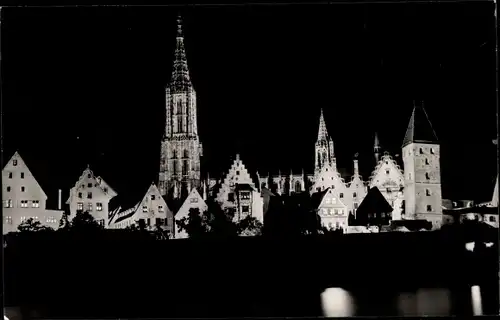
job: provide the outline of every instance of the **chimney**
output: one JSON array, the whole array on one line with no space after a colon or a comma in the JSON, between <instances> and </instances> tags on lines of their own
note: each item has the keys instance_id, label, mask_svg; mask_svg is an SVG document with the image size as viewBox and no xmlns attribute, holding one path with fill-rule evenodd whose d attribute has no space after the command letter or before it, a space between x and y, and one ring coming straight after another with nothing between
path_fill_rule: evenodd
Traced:
<instances>
[{"instance_id":1,"label":"chimney","mask_svg":"<svg viewBox=\"0 0 500 320\"><path fill-rule=\"evenodd\" d=\"M58 191L58 210L61 210L62 204L61 206L62 196L62 191L60 188Z\"/></svg>"}]
</instances>

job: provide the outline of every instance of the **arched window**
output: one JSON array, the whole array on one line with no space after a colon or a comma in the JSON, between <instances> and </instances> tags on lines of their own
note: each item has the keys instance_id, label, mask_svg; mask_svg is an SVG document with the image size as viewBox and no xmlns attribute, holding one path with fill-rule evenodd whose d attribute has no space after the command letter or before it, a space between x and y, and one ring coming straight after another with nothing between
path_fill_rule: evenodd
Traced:
<instances>
[{"instance_id":1,"label":"arched window","mask_svg":"<svg viewBox=\"0 0 500 320\"><path fill-rule=\"evenodd\" d=\"M296 181L295 184L295 192L299 193L300 192L302 191L302 187L300 181Z\"/></svg>"}]
</instances>

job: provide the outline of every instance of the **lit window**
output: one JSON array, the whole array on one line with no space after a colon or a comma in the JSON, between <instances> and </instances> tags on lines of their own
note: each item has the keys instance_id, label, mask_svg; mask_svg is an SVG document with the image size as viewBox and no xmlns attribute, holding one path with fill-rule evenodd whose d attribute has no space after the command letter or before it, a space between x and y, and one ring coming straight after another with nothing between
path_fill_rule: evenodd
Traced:
<instances>
[{"instance_id":1,"label":"lit window","mask_svg":"<svg viewBox=\"0 0 500 320\"><path fill-rule=\"evenodd\" d=\"M9 179L12 179L13 175L13 173L11 172L9 172Z\"/></svg>"},{"instance_id":2,"label":"lit window","mask_svg":"<svg viewBox=\"0 0 500 320\"><path fill-rule=\"evenodd\" d=\"M243 200L249 200L250 198L250 192L241 192L240 198Z\"/></svg>"},{"instance_id":3,"label":"lit window","mask_svg":"<svg viewBox=\"0 0 500 320\"><path fill-rule=\"evenodd\" d=\"M23 185L21 188L21 192L25 192L25 188Z\"/></svg>"},{"instance_id":4,"label":"lit window","mask_svg":"<svg viewBox=\"0 0 500 320\"><path fill-rule=\"evenodd\" d=\"M13 161L13 166L17 166L18 162L15 158Z\"/></svg>"},{"instance_id":5,"label":"lit window","mask_svg":"<svg viewBox=\"0 0 500 320\"><path fill-rule=\"evenodd\" d=\"M96 204L96 210L98 211L102 211L103 209L102 203L98 202Z\"/></svg>"},{"instance_id":6,"label":"lit window","mask_svg":"<svg viewBox=\"0 0 500 320\"><path fill-rule=\"evenodd\" d=\"M331 202L332 204L336 204L336 198L331 198Z\"/></svg>"},{"instance_id":7,"label":"lit window","mask_svg":"<svg viewBox=\"0 0 500 320\"><path fill-rule=\"evenodd\" d=\"M32 207L34 208L38 208L39 206L39 200L33 200L32 203Z\"/></svg>"},{"instance_id":8,"label":"lit window","mask_svg":"<svg viewBox=\"0 0 500 320\"><path fill-rule=\"evenodd\" d=\"M92 203L88 203L88 210L89 212L93 211L93 207Z\"/></svg>"},{"instance_id":9,"label":"lit window","mask_svg":"<svg viewBox=\"0 0 500 320\"><path fill-rule=\"evenodd\" d=\"M322 211L323 215L327 215L328 213L327 209L325 208L323 208Z\"/></svg>"},{"instance_id":10,"label":"lit window","mask_svg":"<svg viewBox=\"0 0 500 320\"><path fill-rule=\"evenodd\" d=\"M23 216L20 218L21 223L27 220L27 217Z\"/></svg>"},{"instance_id":11,"label":"lit window","mask_svg":"<svg viewBox=\"0 0 500 320\"><path fill-rule=\"evenodd\" d=\"M331 200L330 198L326 198L325 201L326 204L330 204Z\"/></svg>"},{"instance_id":12,"label":"lit window","mask_svg":"<svg viewBox=\"0 0 500 320\"><path fill-rule=\"evenodd\" d=\"M79 211L83 211L83 204L84 203L80 202L78 203L77 204L77 210Z\"/></svg>"},{"instance_id":13,"label":"lit window","mask_svg":"<svg viewBox=\"0 0 500 320\"><path fill-rule=\"evenodd\" d=\"M33 218L32 216L33 220L38 221L39 220L38 216L34 216Z\"/></svg>"},{"instance_id":14,"label":"lit window","mask_svg":"<svg viewBox=\"0 0 500 320\"><path fill-rule=\"evenodd\" d=\"M164 210L163 206L158 206L158 212L164 212Z\"/></svg>"},{"instance_id":15,"label":"lit window","mask_svg":"<svg viewBox=\"0 0 500 320\"><path fill-rule=\"evenodd\" d=\"M24 180L24 172L21 172L21 176L20 174L22 180L23 178Z\"/></svg>"},{"instance_id":16,"label":"lit window","mask_svg":"<svg viewBox=\"0 0 500 320\"><path fill-rule=\"evenodd\" d=\"M143 206L142 209L142 210L144 213L148 212L148 210L147 206Z\"/></svg>"},{"instance_id":17,"label":"lit window","mask_svg":"<svg viewBox=\"0 0 500 320\"><path fill-rule=\"evenodd\" d=\"M190 203L197 203L198 202L198 198L191 198L190 201ZM234 196L233 199L234 201ZM232 201L231 199L229 200ZM232 195L231 193L230 195ZM230 198L232 197L228 197Z\"/></svg>"},{"instance_id":18,"label":"lit window","mask_svg":"<svg viewBox=\"0 0 500 320\"><path fill-rule=\"evenodd\" d=\"M46 222L49 223L56 223L57 221L57 219L55 217L51 216L50 216L46 218Z\"/></svg>"},{"instance_id":19,"label":"lit window","mask_svg":"<svg viewBox=\"0 0 500 320\"><path fill-rule=\"evenodd\" d=\"M334 209L330 209L329 211L330 215L333 215L334 213Z\"/></svg>"},{"instance_id":20,"label":"lit window","mask_svg":"<svg viewBox=\"0 0 500 320\"><path fill-rule=\"evenodd\" d=\"M87 195L87 199L92 199L92 192L88 192Z\"/></svg>"},{"instance_id":21,"label":"lit window","mask_svg":"<svg viewBox=\"0 0 500 320\"><path fill-rule=\"evenodd\" d=\"M430 196L431 194L430 190L428 189L426 189L426 196Z\"/></svg>"},{"instance_id":22,"label":"lit window","mask_svg":"<svg viewBox=\"0 0 500 320\"><path fill-rule=\"evenodd\" d=\"M8 216L6 216L5 219L5 223L8 224L12 224L12 217Z\"/></svg>"},{"instance_id":23,"label":"lit window","mask_svg":"<svg viewBox=\"0 0 500 320\"><path fill-rule=\"evenodd\" d=\"M337 215L338 213L338 209L334 209L334 214Z\"/></svg>"},{"instance_id":24,"label":"lit window","mask_svg":"<svg viewBox=\"0 0 500 320\"><path fill-rule=\"evenodd\" d=\"M20 204L21 208L25 208L28 207L28 201L26 200L21 200Z\"/></svg>"},{"instance_id":25,"label":"lit window","mask_svg":"<svg viewBox=\"0 0 500 320\"><path fill-rule=\"evenodd\" d=\"M431 205L427 205L427 212L431 212L432 210L432 206Z\"/></svg>"},{"instance_id":26,"label":"lit window","mask_svg":"<svg viewBox=\"0 0 500 320\"><path fill-rule=\"evenodd\" d=\"M4 206L7 208L11 208L13 207L13 203L12 199L9 199L4 202Z\"/></svg>"},{"instance_id":27,"label":"lit window","mask_svg":"<svg viewBox=\"0 0 500 320\"><path fill-rule=\"evenodd\" d=\"M8 193L9 192L11 191L11 187L9 186L6 188Z\"/></svg>"}]
</instances>

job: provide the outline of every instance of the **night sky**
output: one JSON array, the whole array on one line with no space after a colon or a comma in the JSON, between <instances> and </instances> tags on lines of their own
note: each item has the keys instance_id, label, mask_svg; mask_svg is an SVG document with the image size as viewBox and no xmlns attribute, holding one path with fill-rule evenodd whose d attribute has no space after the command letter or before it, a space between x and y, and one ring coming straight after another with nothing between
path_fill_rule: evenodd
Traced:
<instances>
[{"instance_id":1,"label":"night sky","mask_svg":"<svg viewBox=\"0 0 500 320\"><path fill-rule=\"evenodd\" d=\"M235 154L239 152L245 165L263 174L269 172L312 171L320 108L324 108L327 127L334 140L338 166L351 170L353 155L359 152L361 170L366 179L373 168L373 135L378 130L383 149L398 155L415 100L425 99L425 107L440 141L443 194L444 198L491 200L496 172L496 147L491 143L496 135L494 2L468 3L239 6L195 7L4 8L1 35L2 62L3 162L18 149L52 201L56 201L58 187L67 192L88 164L120 193L140 191L158 176L160 144L165 118L165 87L170 77L176 29L176 14L183 13L188 62L197 94L199 135L204 147L202 169L213 177L227 171Z\"/></svg>"}]
</instances>

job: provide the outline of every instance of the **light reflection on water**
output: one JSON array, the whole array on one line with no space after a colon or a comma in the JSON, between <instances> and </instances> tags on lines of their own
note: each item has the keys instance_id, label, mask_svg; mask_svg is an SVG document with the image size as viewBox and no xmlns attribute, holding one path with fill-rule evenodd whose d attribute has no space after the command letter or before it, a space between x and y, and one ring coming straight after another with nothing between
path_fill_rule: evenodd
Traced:
<instances>
[{"instance_id":1,"label":"light reflection on water","mask_svg":"<svg viewBox=\"0 0 500 320\"><path fill-rule=\"evenodd\" d=\"M452 307L453 303L457 303L452 300L452 295L449 289L441 288L422 288L412 292L399 292L394 294L395 299L387 298L387 308L383 308L388 312L393 313L388 310L394 310L394 314L385 314L388 316L448 316L452 315ZM327 317L371 316L383 316L380 314L359 314L360 307L357 303L356 294L340 288L327 288L321 295L323 315ZM482 315L482 301L479 286L472 286L471 291L472 313L475 315Z\"/></svg>"}]
</instances>

